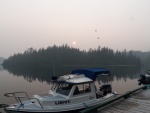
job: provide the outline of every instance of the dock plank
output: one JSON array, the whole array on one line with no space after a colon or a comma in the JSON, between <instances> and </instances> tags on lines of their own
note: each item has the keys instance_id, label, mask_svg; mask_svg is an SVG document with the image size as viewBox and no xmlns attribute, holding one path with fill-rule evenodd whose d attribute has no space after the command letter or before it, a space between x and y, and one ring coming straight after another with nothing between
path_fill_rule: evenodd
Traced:
<instances>
[{"instance_id":1,"label":"dock plank","mask_svg":"<svg viewBox=\"0 0 150 113\"><path fill-rule=\"evenodd\" d=\"M122 99L119 101L113 103L102 108L99 108L97 113L150 113L150 89L145 89L147 90L143 90L132 95L128 98L126 99Z\"/></svg>"}]
</instances>

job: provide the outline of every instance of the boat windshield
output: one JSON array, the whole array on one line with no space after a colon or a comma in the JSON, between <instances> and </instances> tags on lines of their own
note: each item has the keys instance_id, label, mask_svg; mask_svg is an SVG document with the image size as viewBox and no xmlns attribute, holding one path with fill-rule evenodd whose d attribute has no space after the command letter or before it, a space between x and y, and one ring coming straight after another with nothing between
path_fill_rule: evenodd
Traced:
<instances>
[{"instance_id":1,"label":"boat windshield","mask_svg":"<svg viewBox=\"0 0 150 113\"><path fill-rule=\"evenodd\" d=\"M68 84L60 83L57 88L56 91L58 93L63 95L68 96L71 90L73 85L72 84Z\"/></svg>"}]
</instances>

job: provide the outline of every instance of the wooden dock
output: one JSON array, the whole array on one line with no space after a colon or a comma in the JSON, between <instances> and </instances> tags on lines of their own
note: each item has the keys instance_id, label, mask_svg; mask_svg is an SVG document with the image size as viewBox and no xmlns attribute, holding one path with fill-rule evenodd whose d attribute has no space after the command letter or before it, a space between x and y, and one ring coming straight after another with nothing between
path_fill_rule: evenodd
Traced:
<instances>
[{"instance_id":1,"label":"wooden dock","mask_svg":"<svg viewBox=\"0 0 150 113\"><path fill-rule=\"evenodd\" d=\"M82 113L150 113L150 88L147 88L147 85L146 87L142 87L138 89L131 91L130 91L125 94L121 95L106 103L102 104L98 106L93 107L85 109L86 110L79 111ZM148 89L145 89L146 88ZM143 90L144 89L146 90Z\"/></svg>"},{"instance_id":2,"label":"wooden dock","mask_svg":"<svg viewBox=\"0 0 150 113\"><path fill-rule=\"evenodd\" d=\"M112 104L105 107L98 109L98 113L150 113L150 89L148 90L143 90L134 94L130 97L126 99L121 99L121 100L114 103L110 103Z\"/></svg>"}]
</instances>

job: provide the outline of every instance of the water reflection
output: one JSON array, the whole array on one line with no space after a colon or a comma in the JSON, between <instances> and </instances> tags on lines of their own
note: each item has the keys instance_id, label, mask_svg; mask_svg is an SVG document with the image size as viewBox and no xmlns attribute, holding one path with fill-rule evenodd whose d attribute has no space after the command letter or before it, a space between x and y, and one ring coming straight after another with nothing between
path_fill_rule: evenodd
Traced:
<instances>
[{"instance_id":1,"label":"water reflection","mask_svg":"<svg viewBox=\"0 0 150 113\"><path fill-rule=\"evenodd\" d=\"M49 85L51 78L51 76L56 75L58 76L66 74L71 73L72 70L77 69L86 68L90 68L87 66L53 66L42 66L44 67L30 68L26 68L22 69L22 68L19 69L14 67L12 68L3 68L6 70L10 73L11 73L15 76L23 76L25 80L29 81L30 82L38 80L38 81L42 82L46 81ZM109 77L103 77L96 79L100 82L104 82L103 83L114 81L114 77L117 81L118 80L124 79L122 80L126 81L126 79L134 79L138 77L141 71L141 67L133 66L101 66L99 67L104 67L109 69L111 73L111 76Z\"/></svg>"},{"instance_id":2,"label":"water reflection","mask_svg":"<svg viewBox=\"0 0 150 113\"><path fill-rule=\"evenodd\" d=\"M112 66L114 67L110 67L109 69L111 73L111 76L109 77L104 76L106 77L102 77L97 81L108 82L114 81L115 78L118 82L119 81L123 79L125 81L128 79L132 79L130 80L137 78L139 78L139 74L141 73L141 67L135 66Z\"/></svg>"},{"instance_id":3,"label":"water reflection","mask_svg":"<svg viewBox=\"0 0 150 113\"><path fill-rule=\"evenodd\" d=\"M0 66L0 71L4 70L3 69L3 66L1 64Z\"/></svg>"}]
</instances>

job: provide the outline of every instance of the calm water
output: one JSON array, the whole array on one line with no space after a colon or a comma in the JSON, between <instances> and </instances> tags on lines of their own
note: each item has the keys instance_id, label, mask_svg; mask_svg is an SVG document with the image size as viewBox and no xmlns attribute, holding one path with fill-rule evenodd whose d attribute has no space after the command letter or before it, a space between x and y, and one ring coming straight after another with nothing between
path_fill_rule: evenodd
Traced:
<instances>
[{"instance_id":1,"label":"calm water","mask_svg":"<svg viewBox=\"0 0 150 113\"><path fill-rule=\"evenodd\" d=\"M9 70L4 70L3 67L0 67L0 104L10 104L14 102L15 102L15 100L11 98L5 97L4 96L5 93L12 92L21 91L25 91L31 96L34 94L36 94L49 91L51 85L50 84L50 79L52 74L60 75L59 71L60 72L62 72L62 74L71 72L72 69L77 69L74 67L64 67L62 68L58 67L55 71L48 69L44 69L44 71L41 67L41 70L39 69L33 71L29 70L30 71L25 70L28 72L17 70L19 71L13 69L8 71ZM138 84L137 80L138 80L140 74L144 72L145 70L144 71L139 68L132 66L127 67L123 66L117 66L115 67L107 67L110 69L111 75L110 77L99 77L97 80L97 82L104 83L109 83L112 85L112 89L120 94L124 93L127 91L140 87ZM0 111L0 112L4 112L1 108Z\"/></svg>"}]
</instances>

